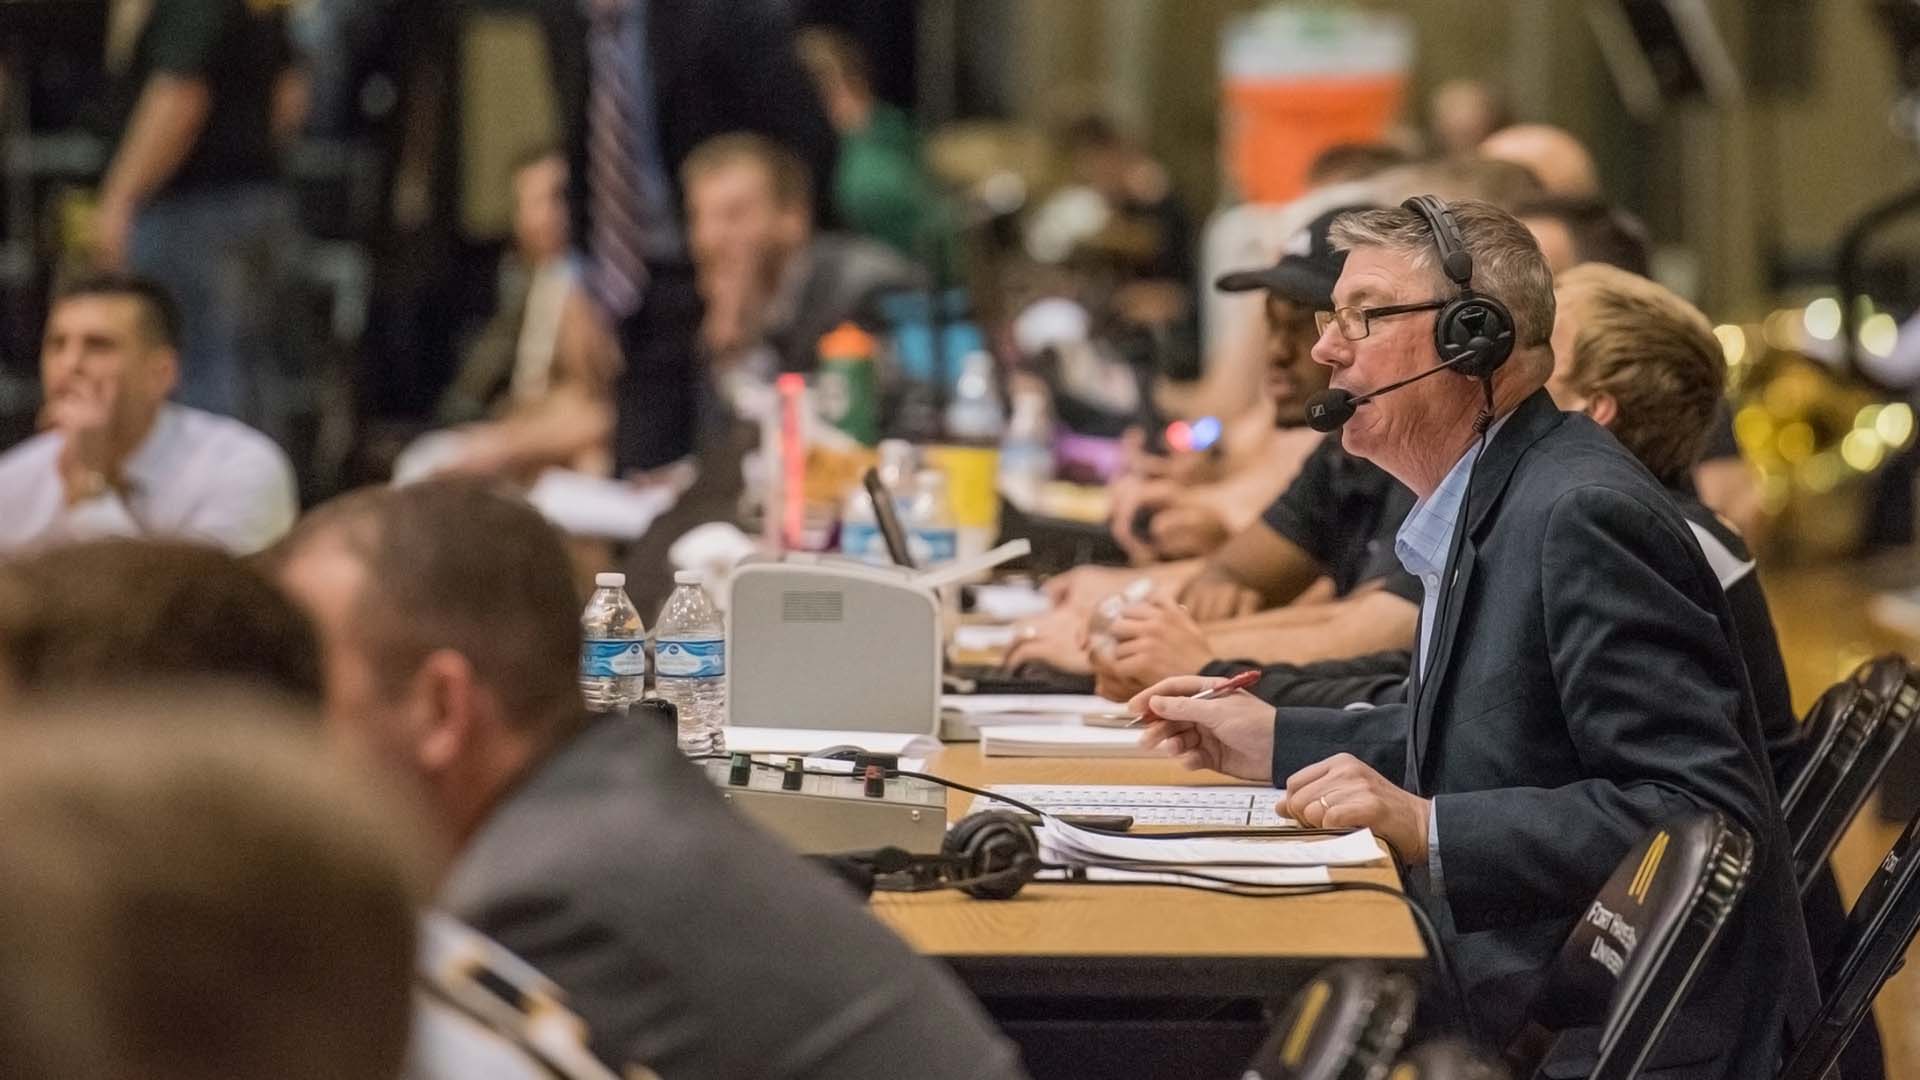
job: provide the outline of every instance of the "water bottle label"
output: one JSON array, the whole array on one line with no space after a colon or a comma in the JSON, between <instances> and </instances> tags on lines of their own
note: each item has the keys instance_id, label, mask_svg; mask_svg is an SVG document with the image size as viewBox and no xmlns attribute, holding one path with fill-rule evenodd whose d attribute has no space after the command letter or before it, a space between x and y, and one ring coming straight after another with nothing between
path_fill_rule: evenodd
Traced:
<instances>
[{"instance_id":1,"label":"water bottle label","mask_svg":"<svg viewBox=\"0 0 1920 1080\"><path fill-rule=\"evenodd\" d=\"M724 676L725 670L724 641L720 639L674 639L659 641L656 646L656 675L663 678L705 678Z\"/></svg>"},{"instance_id":2,"label":"water bottle label","mask_svg":"<svg viewBox=\"0 0 1920 1080\"><path fill-rule=\"evenodd\" d=\"M843 523L841 533L841 551L846 557L873 564L890 565L891 561L885 547L884 538L875 524L857 523Z\"/></svg>"},{"instance_id":3,"label":"water bottle label","mask_svg":"<svg viewBox=\"0 0 1920 1080\"><path fill-rule=\"evenodd\" d=\"M957 557L957 531L953 529L923 529L914 531L910 540L910 549L920 565L925 566L950 561Z\"/></svg>"},{"instance_id":4,"label":"water bottle label","mask_svg":"<svg viewBox=\"0 0 1920 1080\"><path fill-rule=\"evenodd\" d=\"M600 678L628 676L645 676L646 670L645 641L626 639L587 639L582 642L580 665L581 677Z\"/></svg>"}]
</instances>

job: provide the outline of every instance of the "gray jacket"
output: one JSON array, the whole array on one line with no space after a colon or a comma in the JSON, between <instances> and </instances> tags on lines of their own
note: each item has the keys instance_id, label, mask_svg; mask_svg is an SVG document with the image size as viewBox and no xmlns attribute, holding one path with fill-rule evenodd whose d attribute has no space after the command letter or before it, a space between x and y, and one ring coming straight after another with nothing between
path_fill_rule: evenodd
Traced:
<instances>
[{"instance_id":1,"label":"gray jacket","mask_svg":"<svg viewBox=\"0 0 1920 1080\"><path fill-rule=\"evenodd\" d=\"M1020 1077L1017 1051L990 1024L979 1007L938 963L918 956L865 912L854 894L747 823L721 800L709 780L677 751L673 735L650 719L596 718L561 745L504 799L458 860L442 898L447 910L512 951L556 982L591 1029L591 1049L618 1072L631 1063L651 1067L667 1080L764 1077L785 1080Z\"/></svg>"}]
</instances>

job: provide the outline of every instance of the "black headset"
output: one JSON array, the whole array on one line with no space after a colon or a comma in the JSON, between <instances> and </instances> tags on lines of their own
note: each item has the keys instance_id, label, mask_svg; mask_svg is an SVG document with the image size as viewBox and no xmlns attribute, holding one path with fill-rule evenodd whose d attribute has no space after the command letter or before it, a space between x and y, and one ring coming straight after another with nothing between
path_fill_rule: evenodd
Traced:
<instances>
[{"instance_id":1,"label":"black headset","mask_svg":"<svg viewBox=\"0 0 1920 1080\"><path fill-rule=\"evenodd\" d=\"M1496 298L1476 293L1472 286L1473 261L1450 207L1435 195L1417 195L1406 200L1401 206L1419 215L1430 227L1444 275L1459 289L1459 294L1437 312L1434 330L1435 346L1441 362L1461 374L1483 380L1491 377L1506 361L1514 350L1514 320L1508 308Z\"/></svg>"},{"instance_id":2,"label":"black headset","mask_svg":"<svg viewBox=\"0 0 1920 1080\"><path fill-rule=\"evenodd\" d=\"M1028 822L1010 811L987 811L971 814L954 823L946 832L939 855L914 854L896 847L817 858L830 869L868 892L924 892L955 889L978 899L1002 900L1014 898L1042 867L1038 842Z\"/></svg>"}]
</instances>

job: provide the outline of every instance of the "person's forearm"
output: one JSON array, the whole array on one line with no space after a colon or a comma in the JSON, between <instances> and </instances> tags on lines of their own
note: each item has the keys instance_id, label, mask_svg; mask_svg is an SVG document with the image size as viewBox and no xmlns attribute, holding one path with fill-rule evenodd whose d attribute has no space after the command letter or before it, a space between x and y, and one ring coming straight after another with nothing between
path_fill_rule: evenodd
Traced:
<instances>
[{"instance_id":1,"label":"person's forearm","mask_svg":"<svg viewBox=\"0 0 1920 1080\"><path fill-rule=\"evenodd\" d=\"M511 472L571 464L583 455L603 447L612 435L613 411L610 403L578 391L560 390L536 404L489 426L490 449L501 469Z\"/></svg>"},{"instance_id":2,"label":"person's forearm","mask_svg":"<svg viewBox=\"0 0 1920 1080\"><path fill-rule=\"evenodd\" d=\"M1319 607L1320 618L1287 626L1208 628L1206 636L1215 656L1249 660L1258 663L1299 663L1344 658L1393 649L1406 649L1412 646L1417 618L1416 606L1390 594L1379 593Z\"/></svg>"},{"instance_id":3,"label":"person's forearm","mask_svg":"<svg viewBox=\"0 0 1920 1080\"><path fill-rule=\"evenodd\" d=\"M212 103L206 80L158 73L149 80L141 94L120 147L107 172L101 188L101 201L135 208L144 203L176 173L203 132Z\"/></svg>"}]
</instances>

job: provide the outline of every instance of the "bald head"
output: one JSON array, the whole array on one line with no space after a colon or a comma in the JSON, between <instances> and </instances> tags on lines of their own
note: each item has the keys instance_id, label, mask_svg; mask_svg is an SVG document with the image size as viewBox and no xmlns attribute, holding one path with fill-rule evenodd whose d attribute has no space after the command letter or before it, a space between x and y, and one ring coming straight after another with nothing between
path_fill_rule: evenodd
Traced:
<instances>
[{"instance_id":1,"label":"bald head","mask_svg":"<svg viewBox=\"0 0 1920 1080\"><path fill-rule=\"evenodd\" d=\"M1479 154L1486 158L1519 164L1532 171L1548 195L1568 197L1590 197L1600 194L1596 168L1589 152L1579 140L1563 129L1546 124L1520 124L1503 128L1490 136L1479 146Z\"/></svg>"}]
</instances>

